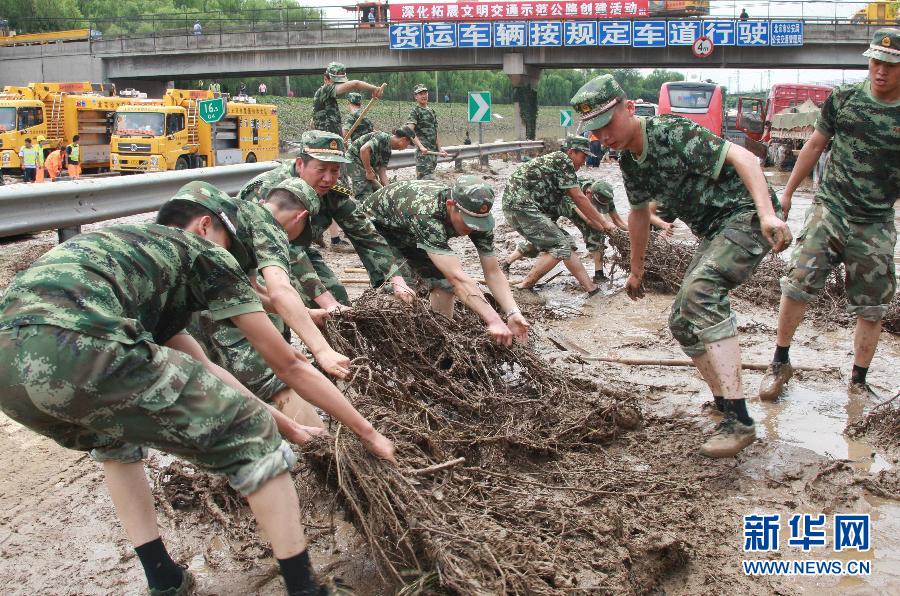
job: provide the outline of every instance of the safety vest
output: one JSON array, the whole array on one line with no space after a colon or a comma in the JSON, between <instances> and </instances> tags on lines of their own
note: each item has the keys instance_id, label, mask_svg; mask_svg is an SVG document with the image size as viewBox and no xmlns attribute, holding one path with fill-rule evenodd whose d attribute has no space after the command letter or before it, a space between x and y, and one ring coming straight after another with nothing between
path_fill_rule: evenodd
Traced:
<instances>
[{"instance_id":1,"label":"safety vest","mask_svg":"<svg viewBox=\"0 0 900 596\"><path fill-rule=\"evenodd\" d=\"M80 163L80 144L67 144L68 158L69 162L74 163Z\"/></svg>"},{"instance_id":2,"label":"safety vest","mask_svg":"<svg viewBox=\"0 0 900 596\"><path fill-rule=\"evenodd\" d=\"M21 157L22 157L23 167L36 168L38 164L39 160L40 148L22 146L19 152Z\"/></svg>"}]
</instances>

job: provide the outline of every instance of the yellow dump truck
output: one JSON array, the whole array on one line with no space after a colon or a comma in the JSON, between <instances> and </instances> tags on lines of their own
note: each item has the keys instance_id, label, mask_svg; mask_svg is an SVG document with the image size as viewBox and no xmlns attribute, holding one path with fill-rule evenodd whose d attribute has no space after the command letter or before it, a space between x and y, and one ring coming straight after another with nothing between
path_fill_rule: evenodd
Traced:
<instances>
[{"instance_id":1,"label":"yellow dump truck","mask_svg":"<svg viewBox=\"0 0 900 596\"><path fill-rule=\"evenodd\" d=\"M273 105L253 103L249 97L242 101L234 99L225 102L225 116L212 125L200 119L199 102L220 97L211 91L169 89L158 105L136 104L122 106L117 110L111 143L110 167L112 171L131 172L151 172L272 160L278 157L279 142L277 108Z\"/></svg>"},{"instance_id":2,"label":"yellow dump truck","mask_svg":"<svg viewBox=\"0 0 900 596\"><path fill-rule=\"evenodd\" d=\"M74 83L31 83L25 87L7 86L0 95L0 167L4 170L17 170L21 168L18 152L26 137L34 140L40 135L47 139L46 150L71 143L75 134L80 136L82 170L109 168L109 145L113 117L118 107L135 101L132 97L109 97L102 86L84 82Z\"/></svg>"},{"instance_id":3,"label":"yellow dump truck","mask_svg":"<svg viewBox=\"0 0 900 596\"><path fill-rule=\"evenodd\" d=\"M888 1L876 1L868 4L864 7L859 9L851 18L851 23L863 24L892 25L898 23L896 2Z\"/></svg>"}]
</instances>

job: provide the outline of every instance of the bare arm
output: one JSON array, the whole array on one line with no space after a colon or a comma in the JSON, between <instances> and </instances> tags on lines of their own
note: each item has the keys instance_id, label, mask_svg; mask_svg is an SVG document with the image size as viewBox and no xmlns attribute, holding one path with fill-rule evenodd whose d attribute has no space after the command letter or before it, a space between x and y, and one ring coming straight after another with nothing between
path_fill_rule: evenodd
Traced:
<instances>
[{"instance_id":1,"label":"bare arm","mask_svg":"<svg viewBox=\"0 0 900 596\"><path fill-rule=\"evenodd\" d=\"M464 271L458 258L454 255L427 253L430 259L452 285L456 296L462 303L478 315L487 325L488 331L495 340L504 345L511 345L513 335L498 313L492 308L475 282Z\"/></svg>"},{"instance_id":2,"label":"bare arm","mask_svg":"<svg viewBox=\"0 0 900 596\"><path fill-rule=\"evenodd\" d=\"M598 211L598 213L603 224L602 229L611 232L617 228L615 226L608 216ZM576 208L576 214L583 220L590 225L590 222L587 216L578 208Z\"/></svg>"},{"instance_id":3,"label":"bare arm","mask_svg":"<svg viewBox=\"0 0 900 596\"><path fill-rule=\"evenodd\" d=\"M345 378L349 372L349 359L331 348L313 321L300 296L291 284L287 273L279 267L271 266L263 268L262 272L270 299L277 312L306 345L324 370L331 374L340 378Z\"/></svg>"},{"instance_id":4,"label":"bare arm","mask_svg":"<svg viewBox=\"0 0 900 596\"><path fill-rule=\"evenodd\" d=\"M628 221L629 236L631 249L630 266L630 274L626 284L626 290L632 301L643 297L642 283L644 274L644 262L649 238L650 224L650 212L648 207L641 209L631 209Z\"/></svg>"},{"instance_id":5,"label":"bare arm","mask_svg":"<svg viewBox=\"0 0 900 596\"><path fill-rule=\"evenodd\" d=\"M725 163L733 166L749 191L751 195L759 217L762 232L772 247L773 252L780 252L785 249L791 244L792 238L790 231L785 222L776 216L769 192L769 188L762 170L756 157L745 149L732 144L729 148L726 156Z\"/></svg>"},{"instance_id":6,"label":"bare arm","mask_svg":"<svg viewBox=\"0 0 900 596\"><path fill-rule=\"evenodd\" d=\"M382 96L384 87L386 86L386 83L380 86L373 85L360 80L350 80L345 82L336 84L335 87L334 92L336 96L341 96L353 91L368 92L374 97L379 98Z\"/></svg>"},{"instance_id":7,"label":"bare arm","mask_svg":"<svg viewBox=\"0 0 900 596\"><path fill-rule=\"evenodd\" d=\"M367 180L373 181L376 179L376 175L371 164L372 148L369 143L365 143L360 150L360 159L362 163Z\"/></svg>"},{"instance_id":8,"label":"bare arm","mask_svg":"<svg viewBox=\"0 0 900 596\"><path fill-rule=\"evenodd\" d=\"M394 461L394 448L390 441L377 432L374 428L350 403L336 387L321 373L312 366L302 355L283 340L277 330L263 313L256 312L235 316L231 320L236 325L269 365L274 374L305 400L320 408L358 435L368 450L379 457Z\"/></svg>"},{"instance_id":9,"label":"bare arm","mask_svg":"<svg viewBox=\"0 0 900 596\"><path fill-rule=\"evenodd\" d=\"M516 337L523 342L527 341L528 330L530 325L522 314L513 297L510 289L508 280L500 268L497 257L493 255L479 255L482 268L485 278L485 282L494 298L507 317L507 325Z\"/></svg>"},{"instance_id":10,"label":"bare arm","mask_svg":"<svg viewBox=\"0 0 900 596\"><path fill-rule=\"evenodd\" d=\"M612 224L607 223L599 212L590 201L578 187L568 188L567 193L572 199L580 212L580 215L588 225L599 231L602 231Z\"/></svg>"},{"instance_id":11,"label":"bare arm","mask_svg":"<svg viewBox=\"0 0 900 596\"><path fill-rule=\"evenodd\" d=\"M809 140L805 143L798 156L785 187L781 199L781 203L784 215L786 221L792 204L792 196L802 181L806 179L812 172L831 138L816 129Z\"/></svg>"},{"instance_id":12,"label":"bare arm","mask_svg":"<svg viewBox=\"0 0 900 596\"><path fill-rule=\"evenodd\" d=\"M617 211L609 214L610 218L617 228L623 231L627 231L628 229L627 225L621 217ZM664 222L654 215L655 216L651 216L651 223L654 223L653 220L654 217L662 223L666 223Z\"/></svg>"},{"instance_id":13,"label":"bare arm","mask_svg":"<svg viewBox=\"0 0 900 596\"><path fill-rule=\"evenodd\" d=\"M387 186L389 182L388 183L387 171L386 167L380 167L377 173L382 186Z\"/></svg>"}]
</instances>

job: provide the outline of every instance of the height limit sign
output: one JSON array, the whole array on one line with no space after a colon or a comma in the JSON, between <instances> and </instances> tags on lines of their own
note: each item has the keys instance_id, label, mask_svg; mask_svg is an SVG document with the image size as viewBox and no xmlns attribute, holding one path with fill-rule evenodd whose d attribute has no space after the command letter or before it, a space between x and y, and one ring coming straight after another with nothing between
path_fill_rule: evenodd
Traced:
<instances>
[{"instance_id":1,"label":"height limit sign","mask_svg":"<svg viewBox=\"0 0 900 596\"><path fill-rule=\"evenodd\" d=\"M468 121L476 123L485 123L491 121L491 94L487 91L469 92L468 97Z\"/></svg>"}]
</instances>

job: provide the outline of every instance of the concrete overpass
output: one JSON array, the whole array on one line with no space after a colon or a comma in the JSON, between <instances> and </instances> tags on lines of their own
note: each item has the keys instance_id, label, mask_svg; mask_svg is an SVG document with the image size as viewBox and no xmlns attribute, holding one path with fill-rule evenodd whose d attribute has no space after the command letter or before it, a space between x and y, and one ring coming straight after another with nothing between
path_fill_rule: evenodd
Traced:
<instances>
[{"instance_id":1,"label":"concrete overpass","mask_svg":"<svg viewBox=\"0 0 900 596\"><path fill-rule=\"evenodd\" d=\"M166 80L309 74L320 74L331 60L346 63L352 72L480 69L502 69L513 77L515 87L534 82L542 69L590 67L731 68L866 68L866 60L861 54L867 46L875 27L838 21L807 21L805 25L805 44L801 47L718 47L709 59L694 58L689 47L637 48L627 46L586 48L570 47L509 49L499 48L398 51L389 49L388 32L383 28L331 27L317 23L308 27L294 23L290 29L262 31L204 32L203 36L183 35L114 38L105 40L0 48L0 84L23 84L34 80L57 81L113 81L120 87L139 86L150 93L161 91Z\"/></svg>"}]
</instances>

